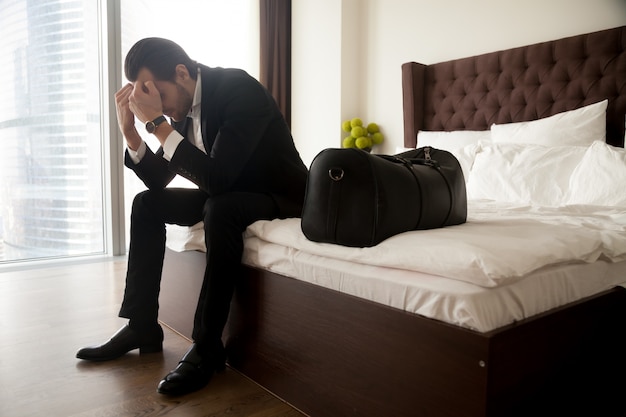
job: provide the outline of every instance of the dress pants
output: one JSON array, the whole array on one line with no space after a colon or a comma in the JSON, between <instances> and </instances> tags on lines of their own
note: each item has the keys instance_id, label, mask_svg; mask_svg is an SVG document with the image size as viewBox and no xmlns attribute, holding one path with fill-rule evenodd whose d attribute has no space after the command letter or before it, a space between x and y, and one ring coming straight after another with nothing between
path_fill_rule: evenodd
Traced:
<instances>
[{"instance_id":1,"label":"dress pants","mask_svg":"<svg viewBox=\"0 0 626 417\"><path fill-rule=\"evenodd\" d=\"M199 295L194 321L193 338L201 352L224 358L224 349L221 338L228 316L235 283L241 272L241 259L243 251L243 233L247 226L258 220L277 218L279 209L273 198L267 194L235 192L210 197L202 190L167 188L162 190L148 190L138 194L133 201L131 217L130 244L124 297L119 315L130 320L130 324L137 328L154 326L158 317L158 301L166 240L165 223L192 226L203 219L206 245L206 267L201 291Z\"/></svg>"}]
</instances>

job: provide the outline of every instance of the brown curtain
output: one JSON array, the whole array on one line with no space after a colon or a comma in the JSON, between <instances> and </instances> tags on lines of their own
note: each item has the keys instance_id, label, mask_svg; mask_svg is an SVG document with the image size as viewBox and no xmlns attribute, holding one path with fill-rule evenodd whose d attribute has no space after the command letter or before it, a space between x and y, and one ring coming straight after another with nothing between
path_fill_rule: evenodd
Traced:
<instances>
[{"instance_id":1,"label":"brown curtain","mask_svg":"<svg viewBox=\"0 0 626 417\"><path fill-rule=\"evenodd\" d=\"M260 0L260 82L268 89L275 99L289 126L291 121L291 0Z\"/></svg>"}]
</instances>

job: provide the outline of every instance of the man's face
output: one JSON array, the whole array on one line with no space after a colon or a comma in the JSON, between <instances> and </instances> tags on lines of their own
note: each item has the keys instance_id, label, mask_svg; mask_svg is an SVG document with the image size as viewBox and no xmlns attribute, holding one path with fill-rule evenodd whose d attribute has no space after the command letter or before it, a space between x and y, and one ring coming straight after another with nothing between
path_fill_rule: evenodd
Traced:
<instances>
[{"instance_id":1,"label":"man's face","mask_svg":"<svg viewBox=\"0 0 626 417\"><path fill-rule=\"evenodd\" d=\"M192 105L193 99L193 90L189 91L189 84L184 84L184 80L177 75L174 81L164 81L156 80L151 72L147 68L143 68L139 71L137 79L134 84L144 85L148 81L153 81L160 94L163 109L163 113L171 118L175 121L180 121L185 119Z\"/></svg>"}]
</instances>

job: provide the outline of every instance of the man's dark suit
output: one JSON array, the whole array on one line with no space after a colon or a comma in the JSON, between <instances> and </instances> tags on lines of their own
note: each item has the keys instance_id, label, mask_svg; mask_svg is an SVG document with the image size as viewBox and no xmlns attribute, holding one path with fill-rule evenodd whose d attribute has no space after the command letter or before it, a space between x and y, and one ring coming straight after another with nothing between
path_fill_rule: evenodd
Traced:
<instances>
[{"instance_id":1,"label":"man's dark suit","mask_svg":"<svg viewBox=\"0 0 626 417\"><path fill-rule=\"evenodd\" d=\"M242 233L248 225L257 220L300 216L303 202L307 171L295 147L288 127L274 100L263 86L243 71L235 69L210 68L200 65L201 81L201 132L207 155L185 139L180 143L170 161L164 160L162 147L155 154L148 149L140 162L135 165L126 152L125 164L141 178L149 190L135 196L131 218L131 237L125 293L120 315L139 325L155 323L158 313L158 298L165 245L165 223L191 225L204 220L207 265L194 323L193 341L204 350L216 355L223 355L221 336L227 317L235 279L239 272L243 245ZM198 185L198 190L164 188L177 173ZM186 122L173 125L185 137Z\"/></svg>"}]
</instances>

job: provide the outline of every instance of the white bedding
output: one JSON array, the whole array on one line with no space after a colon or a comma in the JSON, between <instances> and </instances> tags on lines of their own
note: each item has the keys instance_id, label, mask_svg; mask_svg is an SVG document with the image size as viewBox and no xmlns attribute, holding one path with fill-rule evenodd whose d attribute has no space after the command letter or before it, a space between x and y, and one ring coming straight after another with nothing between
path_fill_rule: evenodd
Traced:
<instances>
[{"instance_id":1,"label":"white bedding","mask_svg":"<svg viewBox=\"0 0 626 417\"><path fill-rule=\"evenodd\" d=\"M625 283L626 261L611 263L600 261L590 264L576 264L547 268L531 274L524 279L494 288L486 288L460 281L413 271L357 264L345 260L325 258L263 241L255 237L246 239L244 263L303 281L458 326L481 332L486 332L598 293Z\"/></svg>"},{"instance_id":2,"label":"white bedding","mask_svg":"<svg viewBox=\"0 0 626 417\"><path fill-rule=\"evenodd\" d=\"M626 214L623 210L580 206L558 209L544 209L496 204L489 202L471 202L467 224L437 230L409 232L390 239L373 248L352 248L309 242L301 233L299 219L264 221L253 224L246 233L244 263L318 285L463 327L485 332L572 302L622 284L626 281Z\"/></svg>"},{"instance_id":3,"label":"white bedding","mask_svg":"<svg viewBox=\"0 0 626 417\"><path fill-rule=\"evenodd\" d=\"M626 260L626 212L616 209L575 206L556 209L531 207L483 201L470 201L468 205L468 222L461 225L437 229L406 232L392 237L371 248L355 248L311 242L301 232L299 219L291 219L256 222L248 228L246 235L256 237L264 241L292 248L296 250L325 258L345 260L358 264L407 270L445 277L485 287L495 287L507 284L544 267L574 263L589 263L602 259L614 262Z\"/></svg>"}]
</instances>

